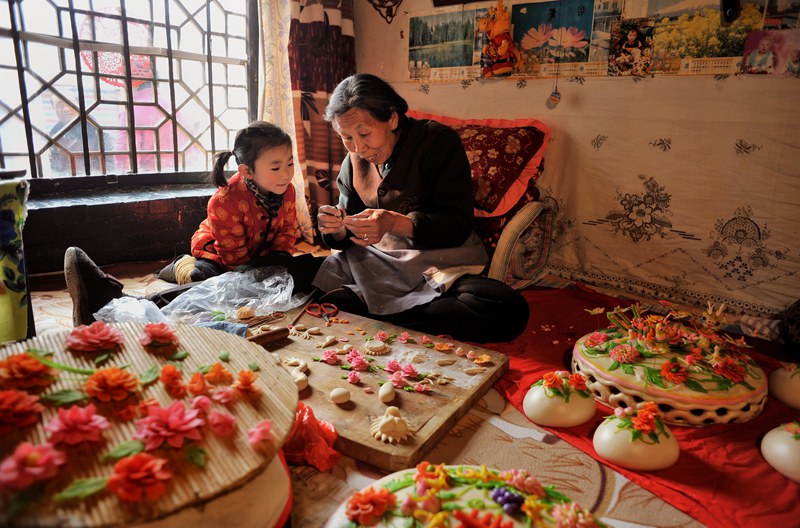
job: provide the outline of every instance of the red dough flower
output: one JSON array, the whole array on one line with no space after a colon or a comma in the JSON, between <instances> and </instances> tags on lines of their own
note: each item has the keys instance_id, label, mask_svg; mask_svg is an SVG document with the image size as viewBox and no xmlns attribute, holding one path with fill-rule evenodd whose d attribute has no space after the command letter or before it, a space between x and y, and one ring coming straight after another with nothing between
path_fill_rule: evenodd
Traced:
<instances>
[{"instance_id":1,"label":"red dough flower","mask_svg":"<svg viewBox=\"0 0 800 528\"><path fill-rule=\"evenodd\" d=\"M175 331L167 323L150 323L144 326L144 333L139 339L141 344L149 351L153 352L157 351L166 354L174 353L177 349L179 344L179 339Z\"/></svg>"},{"instance_id":2,"label":"red dough flower","mask_svg":"<svg viewBox=\"0 0 800 528\"><path fill-rule=\"evenodd\" d=\"M121 332L117 329L101 321L96 321L89 326L83 325L77 327L68 335L65 341L65 347L69 350L75 352L90 352L95 353L115 351L121 348L124 340Z\"/></svg>"},{"instance_id":3,"label":"red dough flower","mask_svg":"<svg viewBox=\"0 0 800 528\"><path fill-rule=\"evenodd\" d=\"M568 383L577 391L583 391L587 390L586 382L589 381L587 377L581 373L574 373L569 375L568 379Z\"/></svg>"},{"instance_id":4,"label":"red dough flower","mask_svg":"<svg viewBox=\"0 0 800 528\"><path fill-rule=\"evenodd\" d=\"M44 410L44 406L39 403L39 397L30 395L25 392L16 390L5 390L0 392L0 434L6 434L14 429L34 424L37 420L39 414Z\"/></svg>"},{"instance_id":5,"label":"red dough flower","mask_svg":"<svg viewBox=\"0 0 800 528\"><path fill-rule=\"evenodd\" d=\"M661 367L661 375L666 379L672 383L677 384L683 383L689 377L687 372L677 361L666 361Z\"/></svg>"},{"instance_id":6,"label":"red dough flower","mask_svg":"<svg viewBox=\"0 0 800 528\"><path fill-rule=\"evenodd\" d=\"M543 375L543 383L544 387L549 388L560 388L563 384L563 380L557 372L549 372Z\"/></svg>"},{"instance_id":7,"label":"red dough flower","mask_svg":"<svg viewBox=\"0 0 800 528\"><path fill-rule=\"evenodd\" d=\"M348 519L360 525L369 526L377 524L386 511L394 508L396 503L396 499L395 495L385 488L379 487L376 491L372 486L362 491L356 492L348 502L346 508L346 512Z\"/></svg>"},{"instance_id":8,"label":"red dough flower","mask_svg":"<svg viewBox=\"0 0 800 528\"><path fill-rule=\"evenodd\" d=\"M330 423L315 417L313 410L300 401L297 408L293 427L283 447L283 451L287 461L313 466L321 471L330 471L340 458L341 454L332 447L338 436L334 426Z\"/></svg>"},{"instance_id":9,"label":"red dough flower","mask_svg":"<svg viewBox=\"0 0 800 528\"><path fill-rule=\"evenodd\" d=\"M138 502L145 497L149 500L154 500L163 495L166 489L165 482L172 478L172 473L164 468L168 461L143 452L132 456L121 459L114 465L114 473L109 477L107 486L109 490L118 495L121 500L128 502Z\"/></svg>"},{"instance_id":10,"label":"red dough flower","mask_svg":"<svg viewBox=\"0 0 800 528\"><path fill-rule=\"evenodd\" d=\"M46 365L34 357L26 353L22 353L12 355L0 361L0 386L11 389L22 389L44 387L49 386L58 375L58 371Z\"/></svg>"},{"instance_id":11,"label":"red dough flower","mask_svg":"<svg viewBox=\"0 0 800 528\"><path fill-rule=\"evenodd\" d=\"M117 401L121 401L136 392L139 386L139 382L135 375L128 371L115 367L100 369L90 376L83 386L85 392L91 397L93 397L103 402Z\"/></svg>"},{"instance_id":12,"label":"red dough flower","mask_svg":"<svg viewBox=\"0 0 800 528\"><path fill-rule=\"evenodd\" d=\"M261 390L255 383L257 379L257 374L250 370L243 370L239 372L237 381L234 383L233 388L240 394L247 396L256 396L261 394Z\"/></svg>"},{"instance_id":13,"label":"red dough flower","mask_svg":"<svg viewBox=\"0 0 800 528\"><path fill-rule=\"evenodd\" d=\"M172 364L167 364L161 369L160 379L164 385L167 392L173 399L181 399L187 395L187 387L183 384L181 372Z\"/></svg>"},{"instance_id":14,"label":"red dough flower","mask_svg":"<svg viewBox=\"0 0 800 528\"><path fill-rule=\"evenodd\" d=\"M724 377L736 383L744 381L746 374L745 368L732 359L730 358L723 358L718 364L713 367L715 373Z\"/></svg>"},{"instance_id":15,"label":"red dough flower","mask_svg":"<svg viewBox=\"0 0 800 528\"><path fill-rule=\"evenodd\" d=\"M205 378L207 382L213 385L230 385L233 381L233 375L219 363L213 364L205 375Z\"/></svg>"},{"instance_id":16,"label":"red dough flower","mask_svg":"<svg viewBox=\"0 0 800 528\"><path fill-rule=\"evenodd\" d=\"M208 388L206 384L206 381L202 373L196 371L192 376L187 386L188 391L194 396L204 395L208 393Z\"/></svg>"}]
</instances>

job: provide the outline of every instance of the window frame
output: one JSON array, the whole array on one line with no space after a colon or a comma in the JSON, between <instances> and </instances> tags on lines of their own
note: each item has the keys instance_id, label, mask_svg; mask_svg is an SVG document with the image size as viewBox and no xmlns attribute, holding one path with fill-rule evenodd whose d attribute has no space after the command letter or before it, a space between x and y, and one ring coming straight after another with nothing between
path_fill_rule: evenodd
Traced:
<instances>
[{"instance_id":1,"label":"window frame","mask_svg":"<svg viewBox=\"0 0 800 528\"><path fill-rule=\"evenodd\" d=\"M76 17L93 11L75 8L73 0L68 0L68 7L55 6L59 26L63 21L61 11L68 14L72 38L25 32L22 7L23 0L7 0L10 19L10 29L0 27L0 38L10 38L14 53L20 98L21 116L24 122L28 156L27 179L30 183L31 197L56 193L101 190L110 188L133 187L155 184L182 184L206 182L207 171L174 171L138 172L135 133L136 129L132 82L137 79L131 68L131 54L166 58L170 75L167 81L150 78L148 82L168 82L170 95L168 116L172 123L173 145L177 145L178 125L174 83L174 59L202 60L207 78L205 90L207 95L210 143L209 153L217 152L214 126L217 119L214 109L214 65L221 63L245 63L248 121L256 121L258 112L260 35L259 31L258 0L245 0L245 60L212 55L212 37L215 32L207 29L203 33L205 51L201 53L189 52L173 48L171 31L166 29L167 48L131 46L128 37L128 24L134 22L153 23L126 16L126 2L135 0L120 0L120 14L116 15L97 11L105 17L119 20L123 29L122 45L93 42L79 39ZM77 160L76 175L45 177L40 173L34 141L29 100L31 96L25 82L25 73L29 68L23 58L26 43L41 43L56 46L60 53L74 53L80 130L84 151ZM121 51L125 64L124 80L127 100L124 105L128 114L127 124L119 128L127 131L129 140L130 173L91 174L91 162L83 78L89 77L99 82L98 74L88 73L79 56L84 51ZM165 17L163 25L172 28L169 14L172 0L152 0L164 3ZM211 28L211 2L206 2L204 7L206 28ZM173 163L177 168L179 150L174 148L163 153L173 155ZM0 145L0 169L6 169L5 157ZM45 84L36 91L40 93L51 88L53 84ZM98 146L103 150L102 129Z\"/></svg>"}]
</instances>

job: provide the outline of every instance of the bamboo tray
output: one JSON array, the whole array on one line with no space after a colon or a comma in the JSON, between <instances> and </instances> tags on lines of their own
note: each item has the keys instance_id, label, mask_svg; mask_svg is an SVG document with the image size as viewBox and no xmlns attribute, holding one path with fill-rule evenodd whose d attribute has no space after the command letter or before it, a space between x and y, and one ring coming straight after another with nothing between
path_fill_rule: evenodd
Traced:
<instances>
[{"instance_id":1,"label":"bamboo tray","mask_svg":"<svg viewBox=\"0 0 800 528\"><path fill-rule=\"evenodd\" d=\"M47 481L42 498L12 519L7 518L11 496L0 493L0 524L18 526L117 526L163 518L182 509L203 504L244 485L262 472L285 441L293 425L298 400L297 389L291 378L263 348L244 339L220 331L190 326L176 326L180 342L179 351L188 352L187 356L179 362L185 383L200 366L220 362L219 354L228 352L229 362L221 362L234 376L254 364L258 365L256 385L264 392L259 398L241 399L225 407L215 402L211 407L228 412L236 418L237 431L230 437L218 437L204 426L202 430L203 440L199 444L207 453L205 469L185 461L185 447L178 450L159 448L151 453L169 460L168 467L174 477L167 483L167 492L155 501L144 500L131 506L107 490L87 499L56 503L48 499L78 478L107 477L112 474L114 461L103 461L103 455L121 443L130 440L135 430L135 420L124 422L116 419L100 404L97 411L108 418L113 427L103 432L103 441L68 446L60 444L56 447L67 454L67 462L53 479ZM131 371L140 375L155 365L160 369L170 358L145 351L139 341L144 324L125 323L117 325L124 337L123 349L100 367L128 365ZM96 368L89 355L64 351L64 341L69 332L35 338L0 349L0 359L32 348L53 353L50 359L59 363L86 369ZM55 405L47 405L36 425L12 431L0 438L0 458L5 459L20 442L27 441L37 445L48 441L44 426L58 413ZM265 418L271 420L271 430L274 441L266 450L257 453L247 441L247 431ZM163 408L173 402L160 380L139 390L138 401L155 398ZM42 395L65 389L79 388L86 376L62 372L55 383L38 394ZM190 395L182 400L189 406Z\"/></svg>"}]
</instances>

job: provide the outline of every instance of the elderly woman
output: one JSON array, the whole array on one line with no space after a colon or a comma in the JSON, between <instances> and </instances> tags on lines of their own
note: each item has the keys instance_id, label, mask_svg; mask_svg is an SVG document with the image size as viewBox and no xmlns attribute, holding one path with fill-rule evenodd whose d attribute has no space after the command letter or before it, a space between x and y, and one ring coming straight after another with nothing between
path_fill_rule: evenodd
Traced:
<instances>
[{"instance_id":1,"label":"elderly woman","mask_svg":"<svg viewBox=\"0 0 800 528\"><path fill-rule=\"evenodd\" d=\"M457 132L435 121L407 118L408 105L388 83L371 74L356 74L342 81L334 91L324 115L341 138L348 153L343 161L337 181L340 194L338 206L320 206L317 223L327 246L339 250L325 260L313 283L325 293L320 301L336 303L342 310L387 320L396 325L431 334L447 334L457 339L484 342L508 341L519 335L527 324L529 309L523 297L504 283L478 276L488 261L483 245L473 230L473 202L469 162Z\"/></svg>"}]
</instances>

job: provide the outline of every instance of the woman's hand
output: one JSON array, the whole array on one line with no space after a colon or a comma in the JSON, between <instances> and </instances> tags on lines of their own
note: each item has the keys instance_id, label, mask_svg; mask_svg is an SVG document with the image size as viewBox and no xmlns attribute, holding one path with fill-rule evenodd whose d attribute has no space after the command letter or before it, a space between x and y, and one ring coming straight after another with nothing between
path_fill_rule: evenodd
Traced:
<instances>
[{"instance_id":1,"label":"woman's hand","mask_svg":"<svg viewBox=\"0 0 800 528\"><path fill-rule=\"evenodd\" d=\"M323 205L319 207L317 219L318 227L321 234L327 234L331 235L337 240L342 240L346 235L346 229L343 221L345 216L344 211L337 207L329 205Z\"/></svg>"},{"instance_id":2,"label":"woman's hand","mask_svg":"<svg viewBox=\"0 0 800 528\"><path fill-rule=\"evenodd\" d=\"M383 209L365 209L365 210L343 219L343 225L356 236L350 237L355 244L362 246L366 246L380 242L386 233L391 233L402 236L413 236L413 225L411 219L405 215L396 212Z\"/></svg>"}]
</instances>

